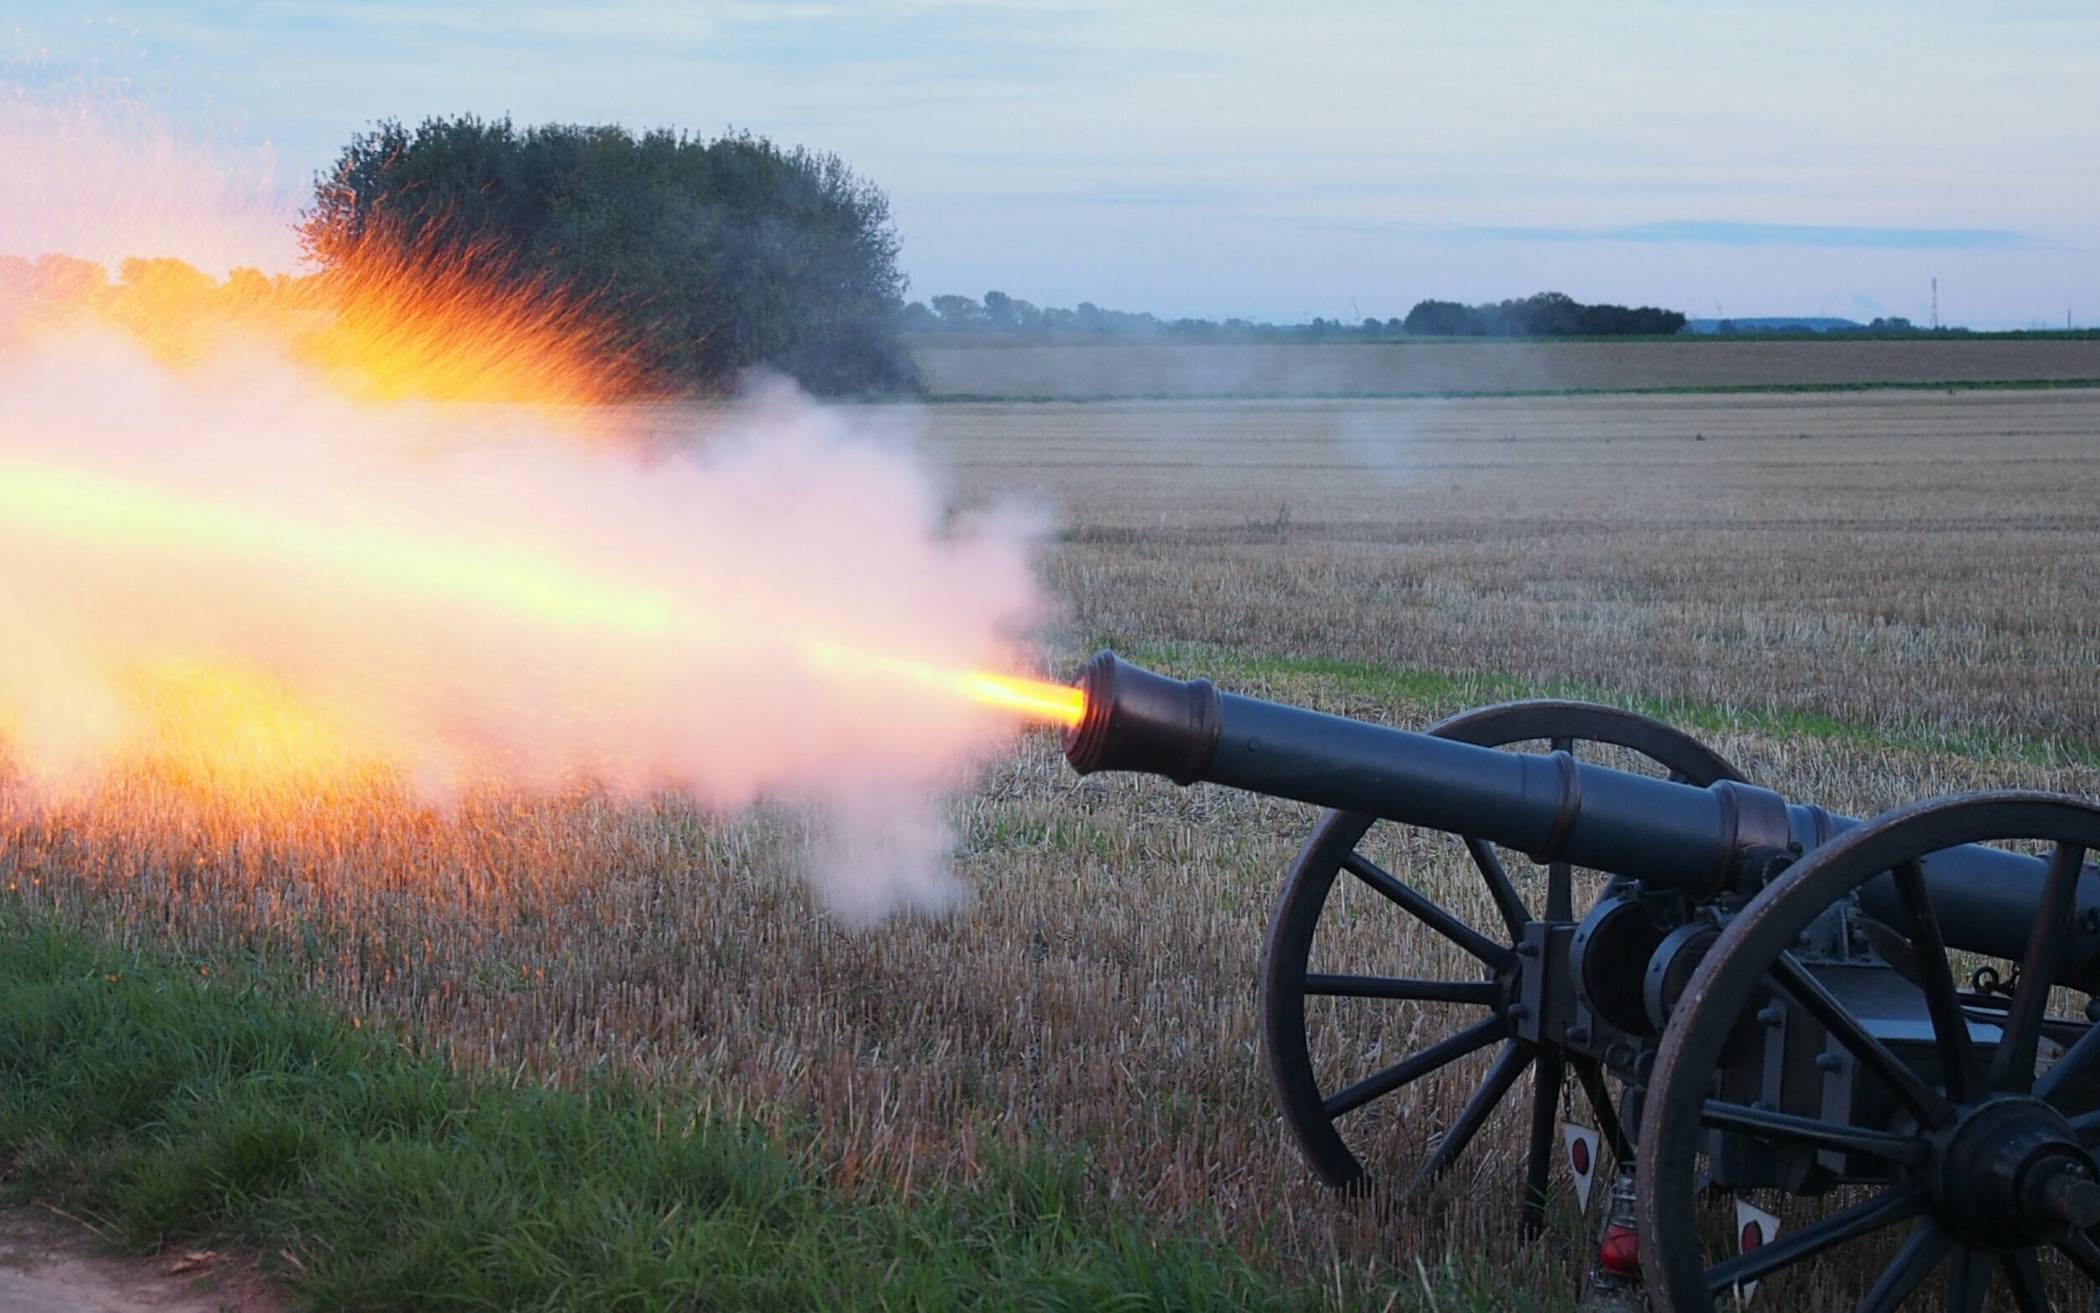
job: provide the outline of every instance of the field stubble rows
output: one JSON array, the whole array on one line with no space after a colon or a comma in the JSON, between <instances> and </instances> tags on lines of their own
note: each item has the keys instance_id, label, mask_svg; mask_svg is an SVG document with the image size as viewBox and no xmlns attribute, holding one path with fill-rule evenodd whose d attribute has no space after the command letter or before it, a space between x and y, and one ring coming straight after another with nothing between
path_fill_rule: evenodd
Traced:
<instances>
[{"instance_id":1,"label":"field stubble rows","mask_svg":"<svg viewBox=\"0 0 2100 1313\"><path fill-rule=\"evenodd\" d=\"M2100 397L1995 393L935 408L933 439L979 490L1028 489L1050 497L1067 530L1049 565L1052 587L1072 604L1071 634L1137 643L1172 641L1426 669L1491 671L1533 683L1568 682L1721 706L1804 709L1892 732L2055 735L2100 742Z\"/></svg>"},{"instance_id":2,"label":"field stubble rows","mask_svg":"<svg viewBox=\"0 0 2100 1313\"><path fill-rule=\"evenodd\" d=\"M407 1023L467 1061L553 1081L608 1067L692 1083L705 1097L761 1116L842 1179L911 1182L972 1170L989 1138L1078 1144L1099 1190L1167 1220L1218 1214L1246 1248L1309 1263L1450 1252L1509 1234L1522 1134L1491 1132L1430 1215L1387 1228L1315 1187L1281 1132L1260 1076L1254 999L1258 949L1271 898L1313 815L1298 805L1122 778L1074 779L1042 737L1025 742L954 807L976 904L963 914L848 933L825 920L796 880L798 822L774 813L725 823L671 802L637 810L595 798L474 800L442 815L379 794L305 800L291 819L261 826L137 782L90 806L4 813L0 875L16 893L127 938L265 956L361 1015ZM1024 490L1053 503L1066 529L1046 568L1072 609L1059 660L1106 636L1196 674L1213 654L1241 690L1407 725L1456 709L1448 694L1370 693L1320 660L1473 671L1721 706L1818 712L1897 735L1888 743L1776 733L1749 720L1713 738L1754 780L1859 816L1936 791L2009 783L2100 794L2095 676L2099 394L932 409L928 443L959 471L968 497ZM1362 1075L1417 1034L1456 1029L1458 1014L1396 1006L1328 1034L1325 1060ZM1382 855L1485 925L1493 915L1455 842L1400 833ZM1382 961L1418 974L1432 952L1366 907L1317 948L1339 968ZM1395 1141L1417 1144L1446 1123L1468 1091L1459 1074L1411 1088L1371 1114ZM1924 740L2006 735L2065 751L1973 752Z\"/></svg>"},{"instance_id":3,"label":"field stubble rows","mask_svg":"<svg viewBox=\"0 0 2100 1313\"><path fill-rule=\"evenodd\" d=\"M1248 397L1637 390L1641 389L1912 386L1959 381L2007 383L2100 379L2100 337L2012 340L1955 339L1534 341L1371 343L1295 345L1154 344L954 346L932 339L916 353L929 395L997 399L1238 396Z\"/></svg>"}]
</instances>

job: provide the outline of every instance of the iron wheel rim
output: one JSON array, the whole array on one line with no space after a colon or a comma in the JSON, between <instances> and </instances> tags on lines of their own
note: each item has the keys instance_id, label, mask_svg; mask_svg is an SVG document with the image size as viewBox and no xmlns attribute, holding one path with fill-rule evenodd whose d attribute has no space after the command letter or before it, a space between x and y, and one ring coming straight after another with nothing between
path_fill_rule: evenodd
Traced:
<instances>
[{"instance_id":1,"label":"iron wheel rim","mask_svg":"<svg viewBox=\"0 0 2100 1313\"><path fill-rule=\"evenodd\" d=\"M2085 853L2100 852L2100 808L2080 800L2024 791L2000 791L1932 799L1891 811L1820 846L1772 882L1729 923L1692 976L1659 1046L1646 1106L1649 1128L1638 1145L1644 1276L1657 1313L1709 1313L1727 1288L1771 1277L1824 1254L1901 1225L1912 1228L1857 1306L1866 1311L1898 1308L1945 1272L1946 1307L1961 1311L1982 1308L1994 1285L2005 1283L2021 1310L2050 1308L2037 1255L2043 1246L2065 1247L2074 1264L2100 1280L2100 1248L2073 1233L2066 1241L2012 1240L1996 1245L1977 1234L1974 1221L1951 1206L1935 1143L1999 1098L2065 1106L2100 1084L2100 1026L2056 1061L2062 1078L2034 1077L2032 1045L2044 1029L2057 952L2072 933L2076 890ZM1916 1089L1893 1072L1879 1075L1918 1126L1898 1133L1802 1118L1808 1125L1784 1126L1776 1116L1708 1099L1711 1078L1731 1030L1762 989L1777 987L1796 1006L1824 1008L1791 951L1797 936L1825 910L1884 873L1892 873L1908 921L1904 933L1913 948L1932 947L1941 966L1925 958L1919 984L1945 1068L1940 1086ZM2047 909L2040 909L2030 947L2054 939L2041 987L2032 987L2026 1035L2017 1033L2018 994L2008 1006L1999 1050L2009 1056L1982 1069L1918 863L1947 847L2003 840L2038 840L2055 844L2054 862L2069 862L2062 886L2045 884L2045 902L2060 896L2063 925L2046 935ZM1806 1146L1831 1141L1835 1131L1859 1139L1842 1151L1882 1158L1892 1168L1886 1189L1824 1215L1755 1253L1708 1264L1693 1208L1698 1141L1716 1124ZM1869 1072L1899 1058L1867 1054L1854 1035L1839 1042ZM2100 1117L2087 1117L2075 1133L2089 1157L2100 1144ZM2029 1045L2023 1072L2019 1044Z\"/></svg>"}]
</instances>

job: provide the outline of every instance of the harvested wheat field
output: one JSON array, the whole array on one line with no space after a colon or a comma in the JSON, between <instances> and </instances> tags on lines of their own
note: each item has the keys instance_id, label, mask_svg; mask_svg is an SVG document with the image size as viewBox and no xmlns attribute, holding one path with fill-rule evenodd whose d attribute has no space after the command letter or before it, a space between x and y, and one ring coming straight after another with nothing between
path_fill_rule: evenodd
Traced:
<instances>
[{"instance_id":1,"label":"harvested wheat field","mask_svg":"<svg viewBox=\"0 0 2100 1313\"><path fill-rule=\"evenodd\" d=\"M931 444L978 488L1048 496L1065 532L1048 565L1078 642L1207 643L1248 652L1497 674L1528 685L1562 682L1730 707L1808 711L1893 733L2062 735L2100 741L2100 520L2100 395L2076 390L2022 394L1988 392L931 408Z\"/></svg>"},{"instance_id":2,"label":"harvested wheat field","mask_svg":"<svg viewBox=\"0 0 2100 1313\"><path fill-rule=\"evenodd\" d=\"M954 347L933 341L917 353L926 386L932 396L1007 399L1236 396L1240 397L1505 393L1671 389L1917 386L1950 382L2014 384L2100 380L2100 336L2033 339L1723 340L1716 339L1371 343L1320 345L999 345Z\"/></svg>"},{"instance_id":3,"label":"harvested wheat field","mask_svg":"<svg viewBox=\"0 0 2100 1313\"><path fill-rule=\"evenodd\" d=\"M405 1025L467 1062L529 1081L568 1082L611 1068L681 1084L759 1119L841 1182L883 1179L908 1190L977 1172L996 1144L1081 1151L1087 1190L1166 1221L1217 1218L1239 1247L1306 1272L1457 1259L1543 1283L1553 1249L1509 1250L1523 1134L1513 1113L1491 1127L1432 1209L1389 1221L1329 1196L1309 1178L1270 1108L1256 1049L1255 969L1270 899L1314 815L1300 806L1123 777L1075 779L1040 735L964 789L953 807L972 907L848 932L820 913L798 877L797 820L780 814L724 823L679 804L632 808L597 797L471 799L450 812L412 807L383 788L304 800L271 819L220 811L145 780L93 801L3 813L0 877L24 899L137 941L172 941L203 960L261 957L362 1018ZM1761 783L1860 816L1930 793L2002 783L2100 794L2100 390L1481 400L936 406L925 410L925 446L954 470L965 500L1018 492L1050 507L1060 528L1043 566L1070 613L1053 643L1061 664L1104 642L1179 674L1209 674L1225 687L1410 726L1476 702L1551 690L1670 709ZM1478 1067L1414 1087L1379 1110L1369 1141L1404 1165L1450 1120ZM1382 1051L1458 1025L1448 1011L1408 1003L1327 1031L1323 1062L1368 1072ZM1378 851L1457 907L1492 915L1455 841L1401 832ZM1393 941L1368 910L1332 948L1341 959L1421 961L1431 944Z\"/></svg>"}]
</instances>

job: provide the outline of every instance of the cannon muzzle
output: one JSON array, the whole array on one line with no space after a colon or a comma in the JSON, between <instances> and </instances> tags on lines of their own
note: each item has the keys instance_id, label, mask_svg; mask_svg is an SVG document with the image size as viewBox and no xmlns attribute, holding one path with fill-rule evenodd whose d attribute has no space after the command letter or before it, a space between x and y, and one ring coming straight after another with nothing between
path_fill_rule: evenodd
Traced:
<instances>
[{"instance_id":1,"label":"cannon muzzle","mask_svg":"<svg viewBox=\"0 0 2100 1313\"><path fill-rule=\"evenodd\" d=\"M1206 680L1181 681L1135 666L1104 649L1083 667L1076 681L1085 696L1085 712L1079 723L1065 730L1064 748L1069 764L1082 775L1107 770L1159 774L1185 785L1207 778L1220 733L1220 701L1216 689Z\"/></svg>"}]
</instances>

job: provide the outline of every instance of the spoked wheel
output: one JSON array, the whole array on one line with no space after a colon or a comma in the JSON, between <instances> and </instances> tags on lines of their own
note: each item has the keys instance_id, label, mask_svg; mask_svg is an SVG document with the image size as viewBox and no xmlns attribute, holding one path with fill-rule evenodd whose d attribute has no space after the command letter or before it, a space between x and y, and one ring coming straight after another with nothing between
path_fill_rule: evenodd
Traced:
<instances>
[{"instance_id":1,"label":"spoked wheel","mask_svg":"<svg viewBox=\"0 0 2100 1313\"><path fill-rule=\"evenodd\" d=\"M1856 1307L1864 1311L1940 1306L1958 1313L1981 1311L1995 1286L2021 1311L2090 1306L2100 1253L2087 1231L2100 1221L2100 1117L2090 1112L2100 1080L2100 1031L2077 1017L2049 1016L2050 994L2072 927L2084 854L2100 850L2100 807L2049 795L2006 792L1938 799L1893 811L1818 848L1768 886L1725 929L1692 975L1665 1031L1650 1084L1639 1153L1643 1222L1642 1260L1650 1296L1660 1313L1707 1313L1737 1285L1768 1278L1816 1256L1849 1254L1874 1276ZM1985 1012L1960 989L1920 862L1942 848L2002 840L2038 840L2052 847L2032 930L2010 999ZM1852 1187L1829 1211L1748 1252L1718 1259L1704 1248L1695 1214L1695 1174L1703 1133L1716 1128L1844 1164L1843 1175L1877 1184ZM1896 1055L1805 963L1800 938L1823 913L1884 872L1891 873L1901 924L1877 928L1903 973L1887 975L1931 1024L1921 1063ZM1856 1097L1881 1111L1841 1122L1712 1098L1714 1072L1734 1032L1795 1008L1830 1034L1827 1070L1859 1069ZM2037 1076L2045 1034L2071 1041ZM2050 1301L2069 1279L2081 1288L2074 1304Z\"/></svg>"},{"instance_id":2,"label":"spoked wheel","mask_svg":"<svg viewBox=\"0 0 2100 1313\"><path fill-rule=\"evenodd\" d=\"M1542 1222L1562 1087L1572 1068L1620 1162L1630 1157L1600 1064L1516 1038L1513 987L1528 923L1573 923L1573 875L1567 863L1552 862L1528 899L1495 847L1476 839L1463 840L1477 884L1464 891L1482 906L1471 920L1364 854L1376 817L1328 811L1296 859L1275 906L1265 942L1261 1002L1265 1054L1274 1096L1308 1163L1329 1187L1364 1192L1373 1182L1362 1155L1375 1147L1360 1133L1354 1146L1341 1127L1352 1114L1472 1055L1495 1049L1491 1066L1423 1161L1380 1163L1401 1181L1422 1185L1452 1166L1528 1069L1533 1073L1524 1221L1528 1233ZM1636 755L1671 778L1701 786L1740 776L1722 757L1666 724L1612 708L1577 702L1531 701L1482 708L1447 719L1426 732L1488 748L1538 742L1574 755L1585 745L1607 745ZM1323 1072L1313 1054L1350 1046L1348 1035L1317 1045L1308 1030L1307 997L1362 1000L1361 1007L1404 1010L1405 1052L1370 1054L1369 1070ZM1397 953L1410 930L1424 927L1455 961L1446 970L1422 972L1414 960L1357 973L1310 965L1322 917L1349 921L1357 936ZM1351 883L1372 894L1337 912L1342 893Z\"/></svg>"}]
</instances>

